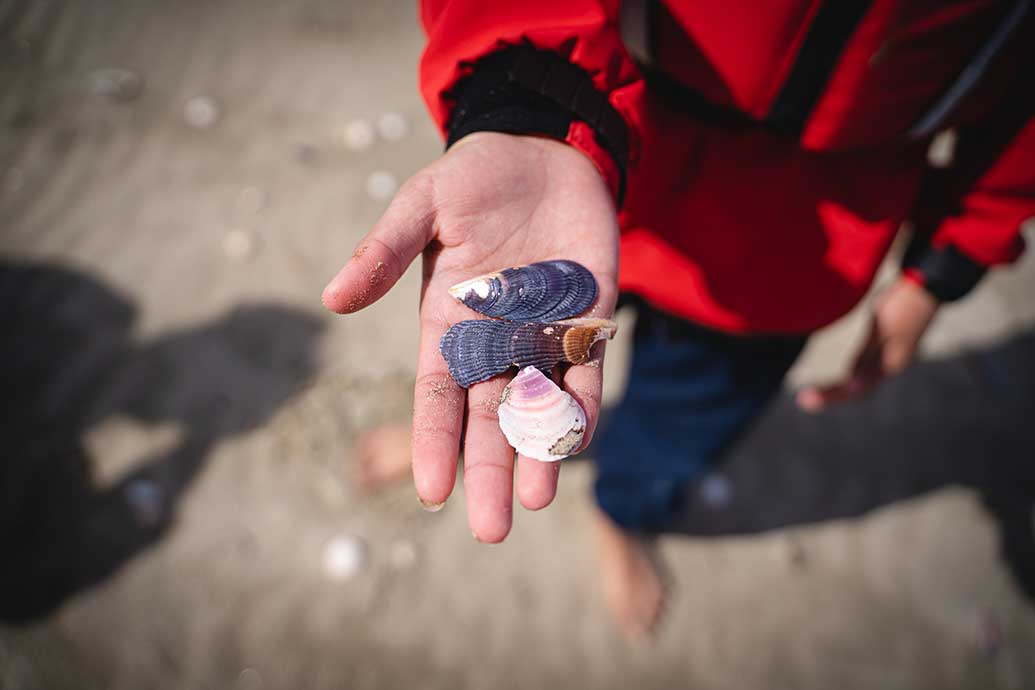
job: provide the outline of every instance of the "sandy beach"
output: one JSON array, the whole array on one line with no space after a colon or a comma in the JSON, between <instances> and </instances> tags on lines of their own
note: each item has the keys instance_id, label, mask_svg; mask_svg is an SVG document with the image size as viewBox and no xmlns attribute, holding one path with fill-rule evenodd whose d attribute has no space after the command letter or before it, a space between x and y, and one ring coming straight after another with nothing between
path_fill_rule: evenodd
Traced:
<instances>
[{"instance_id":1,"label":"sandy beach","mask_svg":"<svg viewBox=\"0 0 1035 690\"><path fill-rule=\"evenodd\" d=\"M659 539L670 590L666 616L653 645L628 646L603 608L590 538L592 462L566 460L557 501L541 513L515 509L513 532L501 546L479 545L468 530L460 486L441 513L423 512L408 482L368 496L357 487L354 442L365 429L408 419L417 346L417 265L377 306L345 318L322 310L319 292L382 212L398 185L442 151L416 89L416 69L423 41L414 7L408 2L163 2L16 0L0 5L0 278L4 304L7 462L0 493L0 635L0 690L243 688L437 688L980 689L1035 688L1035 256L988 278L971 297L942 311L917 365L866 400L811 417L784 394L720 469L694 490L682 532ZM865 325L866 304L814 338L788 385L827 379L844 370ZM608 347L605 405L621 395L632 316L619 313L620 337Z\"/></svg>"}]
</instances>

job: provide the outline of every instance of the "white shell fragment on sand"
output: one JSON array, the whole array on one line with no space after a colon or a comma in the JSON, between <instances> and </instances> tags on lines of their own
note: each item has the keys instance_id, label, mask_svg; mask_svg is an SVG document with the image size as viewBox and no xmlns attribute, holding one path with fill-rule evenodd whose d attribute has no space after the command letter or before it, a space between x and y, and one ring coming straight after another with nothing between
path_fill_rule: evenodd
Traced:
<instances>
[{"instance_id":1,"label":"white shell fragment on sand","mask_svg":"<svg viewBox=\"0 0 1035 690\"><path fill-rule=\"evenodd\" d=\"M239 229L232 229L225 234L223 238L223 249L226 256L231 259L237 261L245 261L252 258L257 253L257 244L255 235L245 230Z\"/></svg>"},{"instance_id":2,"label":"white shell fragment on sand","mask_svg":"<svg viewBox=\"0 0 1035 690\"><path fill-rule=\"evenodd\" d=\"M368 120L362 119L350 121L343 129L342 135L344 144L348 149L358 152L367 150L375 143L375 132L374 127Z\"/></svg>"},{"instance_id":3,"label":"white shell fragment on sand","mask_svg":"<svg viewBox=\"0 0 1035 690\"><path fill-rule=\"evenodd\" d=\"M184 111L184 118L189 125L198 129L205 129L209 128L216 123L220 116L219 108L213 100L206 96L197 96L192 98L185 104Z\"/></svg>"},{"instance_id":4,"label":"white shell fragment on sand","mask_svg":"<svg viewBox=\"0 0 1035 690\"><path fill-rule=\"evenodd\" d=\"M381 137L387 141L398 141L404 138L408 131L408 125L406 120L402 114L394 112L389 112L380 116L377 121L377 130Z\"/></svg>"},{"instance_id":5,"label":"white shell fragment on sand","mask_svg":"<svg viewBox=\"0 0 1035 690\"><path fill-rule=\"evenodd\" d=\"M367 548L365 542L357 536L344 534L330 538L325 544L322 553L322 562L325 575L330 579L340 581L349 579L355 576L365 569L367 562Z\"/></svg>"},{"instance_id":6,"label":"white shell fragment on sand","mask_svg":"<svg viewBox=\"0 0 1035 690\"><path fill-rule=\"evenodd\" d=\"M375 171L368 176L366 183L366 189L368 196L377 201L385 201L390 199L394 194L398 186L395 176L386 171Z\"/></svg>"},{"instance_id":7,"label":"white shell fragment on sand","mask_svg":"<svg viewBox=\"0 0 1035 690\"><path fill-rule=\"evenodd\" d=\"M522 369L505 389L498 410L499 424L510 445L524 456L546 462L558 461L578 450L582 443L586 428L586 413L575 400L535 367L530 366Z\"/></svg>"}]
</instances>

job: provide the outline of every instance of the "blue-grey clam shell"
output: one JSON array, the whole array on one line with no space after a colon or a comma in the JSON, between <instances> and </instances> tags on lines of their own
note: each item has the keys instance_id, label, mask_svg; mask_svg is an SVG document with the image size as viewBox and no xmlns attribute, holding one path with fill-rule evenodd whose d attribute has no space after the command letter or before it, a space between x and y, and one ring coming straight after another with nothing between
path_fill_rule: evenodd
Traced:
<instances>
[{"instance_id":1,"label":"blue-grey clam shell","mask_svg":"<svg viewBox=\"0 0 1035 690\"><path fill-rule=\"evenodd\" d=\"M477 320L462 321L452 326L440 339L440 350L455 381L464 388L504 372L514 366L520 367L533 366L547 373L558 362L580 363L586 361L593 343L613 336L617 326L611 320L586 318L548 323Z\"/></svg>"},{"instance_id":2,"label":"blue-grey clam shell","mask_svg":"<svg viewBox=\"0 0 1035 690\"><path fill-rule=\"evenodd\" d=\"M468 307L488 316L515 321L551 321L575 316L586 310L597 297L597 284L591 272L576 262L565 260L552 260L506 269L469 280L450 288L450 293Z\"/></svg>"}]
</instances>

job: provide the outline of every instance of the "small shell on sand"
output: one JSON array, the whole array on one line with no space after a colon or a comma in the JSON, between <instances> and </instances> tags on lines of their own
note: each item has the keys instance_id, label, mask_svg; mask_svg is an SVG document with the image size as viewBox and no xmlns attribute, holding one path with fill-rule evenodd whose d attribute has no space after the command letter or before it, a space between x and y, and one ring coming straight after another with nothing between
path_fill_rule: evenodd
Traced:
<instances>
[{"instance_id":1,"label":"small shell on sand","mask_svg":"<svg viewBox=\"0 0 1035 690\"><path fill-rule=\"evenodd\" d=\"M213 126L220 117L220 110L214 100L206 96L197 96L192 98L185 104L184 111L184 117L187 123L191 126L198 129L207 129Z\"/></svg>"},{"instance_id":2,"label":"small shell on sand","mask_svg":"<svg viewBox=\"0 0 1035 690\"><path fill-rule=\"evenodd\" d=\"M520 371L504 391L498 411L499 424L509 443L521 454L527 457L546 462L558 461L573 453L581 446L586 428L586 413L575 400L535 367L526 367Z\"/></svg>"},{"instance_id":3,"label":"small shell on sand","mask_svg":"<svg viewBox=\"0 0 1035 690\"><path fill-rule=\"evenodd\" d=\"M367 564L367 547L365 542L357 536L345 534L332 537L324 545L321 558L324 572L329 579L341 581L349 579L357 575L365 569Z\"/></svg>"},{"instance_id":4,"label":"small shell on sand","mask_svg":"<svg viewBox=\"0 0 1035 690\"><path fill-rule=\"evenodd\" d=\"M365 185L367 194L372 199L378 201L386 201L392 198L398 188L398 184L395 177L392 173L385 171L375 171L370 174L367 179Z\"/></svg>"}]
</instances>

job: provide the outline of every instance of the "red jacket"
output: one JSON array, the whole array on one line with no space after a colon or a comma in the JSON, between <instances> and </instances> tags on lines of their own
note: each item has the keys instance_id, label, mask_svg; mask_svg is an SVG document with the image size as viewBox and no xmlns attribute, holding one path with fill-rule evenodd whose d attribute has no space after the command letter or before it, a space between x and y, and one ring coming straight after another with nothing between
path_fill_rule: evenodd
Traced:
<instances>
[{"instance_id":1,"label":"red jacket","mask_svg":"<svg viewBox=\"0 0 1035 690\"><path fill-rule=\"evenodd\" d=\"M433 117L452 140L477 129L550 135L567 141L590 155L619 198L622 235L620 286L669 312L731 332L807 332L835 320L862 298L902 222L913 219L916 229L905 270L942 300L962 296L978 281L987 266L1015 260L1023 248L1018 226L1035 213L1035 13L1032 0L670 0L664 3L593 0L423 0L421 18L430 39L421 63L421 88ZM926 153L933 135L952 127L957 133L956 157L947 170L929 169Z\"/></svg>"}]
</instances>

